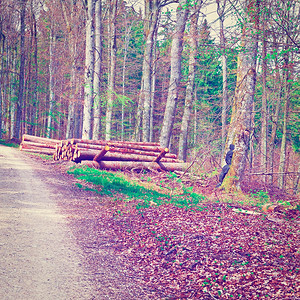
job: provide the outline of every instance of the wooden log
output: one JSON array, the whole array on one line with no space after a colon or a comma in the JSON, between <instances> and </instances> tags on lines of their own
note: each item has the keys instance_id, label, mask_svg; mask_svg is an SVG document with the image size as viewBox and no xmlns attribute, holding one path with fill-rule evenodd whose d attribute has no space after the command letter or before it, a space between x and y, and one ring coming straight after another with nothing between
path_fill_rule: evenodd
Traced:
<instances>
[{"instance_id":1,"label":"wooden log","mask_svg":"<svg viewBox=\"0 0 300 300\"><path fill-rule=\"evenodd\" d=\"M101 140L87 140L72 138L74 139L70 139L71 144L72 143L77 143L75 144L81 143L86 144L101 145L105 146L106 145L112 145L119 144L126 145L125 147L131 147L127 145L145 146L155 146L159 147L160 145L159 143L153 142L142 142L124 141L115 141L109 140L111 141Z\"/></svg>"},{"instance_id":2,"label":"wooden log","mask_svg":"<svg viewBox=\"0 0 300 300\"><path fill-rule=\"evenodd\" d=\"M166 171L170 172L179 171L184 171L187 169L188 165L187 163L164 163L158 162L160 163L152 162L144 162L122 161L102 161L98 162L94 161L82 161L81 164L83 165L87 165L87 166L99 169L116 170L133 170L131 169L141 170L145 169L150 170Z\"/></svg>"},{"instance_id":3,"label":"wooden log","mask_svg":"<svg viewBox=\"0 0 300 300\"><path fill-rule=\"evenodd\" d=\"M123 153L113 152L108 151L102 159L102 161L114 161L118 160L123 161L139 161L152 162L153 160L153 156L140 155ZM83 160L94 160L94 158L98 153L98 151L92 150L81 150L81 148L78 152L76 161L79 162ZM183 161L181 161L177 159L167 158L162 158L161 161L164 162L175 163L179 163Z\"/></svg>"},{"instance_id":4,"label":"wooden log","mask_svg":"<svg viewBox=\"0 0 300 300\"><path fill-rule=\"evenodd\" d=\"M107 144L93 159L93 161L100 162L108 151L110 150L110 148Z\"/></svg>"},{"instance_id":5,"label":"wooden log","mask_svg":"<svg viewBox=\"0 0 300 300\"><path fill-rule=\"evenodd\" d=\"M26 149L30 149L32 147L49 148L55 149L56 145L57 144L47 143L41 143L25 141L22 141L20 145L20 148Z\"/></svg>"},{"instance_id":6,"label":"wooden log","mask_svg":"<svg viewBox=\"0 0 300 300\"><path fill-rule=\"evenodd\" d=\"M28 152L31 153L35 153L47 155L51 155L50 156L54 154L54 149L40 148L32 148L28 149L23 149L22 151Z\"/></svg>"},{"instance_id":7,"label":"wooden log","mask_svg":"<svg viewBox=\"0 0 300 300\"><path fill-rule=\"evenodd\" d=\"M169 151L169 149L167 148L166 148L162 149L162 150L158 156L152 161L154 162L159 162Z\"/></svg>"},{"instance_id":8,"label":"wooden log","mask_svg":"<svg viewBox=\"0 0 300 300\"><path fill-rule=\"evenodd\" d=\"M148 150L144 150L129 148L117 147L114 145L106 145L110 147L109 151L112 152L116 152L132 154L143 155L153 156L157 157L161 151L165 150L163 148L155 147L156 148L151 147L148 149L152 149L155 151ZM103 149L103 145L101 146L99 145L85 144L80 143L75 145L81 150L101 150ZM177 159L177 154L167 153L166 152L165 157L170 158Z\"/></svg>"},{"instance_id":9,"label":"wooden log","mask_svg":"<svg viewBox=\"0 0 300 300\"><path fill-rule=\"evenodd\" d=\"M23 134L22 139L22 141L34 142L36 143L55 144L53 145L60 143L60 140L47 138L40 137L26 134Z\"/></svg>"}]
</instances>

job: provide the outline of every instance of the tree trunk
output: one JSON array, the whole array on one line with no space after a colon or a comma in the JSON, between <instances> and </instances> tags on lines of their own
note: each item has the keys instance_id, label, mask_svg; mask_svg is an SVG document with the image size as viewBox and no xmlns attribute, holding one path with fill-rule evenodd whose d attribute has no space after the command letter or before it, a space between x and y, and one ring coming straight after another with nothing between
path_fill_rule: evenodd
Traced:
<instances>
[{"instance_id":1,"label":"tree trunk","mask_svg":"<svg viewBox=\"0 0 300 300\"><path fill-rule=\"evenodd\" d=\"M285 173L286 158L287 136L287 127L289 115L290 93L290 86L289 82L288 82L290 78L289 61L288 53L287 50L284 56L285 68L284 75L285 73L284 84L284 110L282 135L281 146L280 154L279 171L281 174L279 177L278 183L280 188L283 189L285 188L285 176L284 171Z\"/></svg>"},{"instance_id":2,"label":"tree trunk","mask_svg":"<svg viewBox=\"0 0 300 300\"><path fill-rule=\"evenodd\" d=\"M222 185L227 190L240 190L240 185L244 172L249 145L250 137L253 131L253 114L252 110L253 108L256 79L256 66L258 42L258 28L259 6L259 0L251 0L246 3L247 5L245 21L242 32L241 43L242 50L239 54L238 59L237 82L236 84L234 104L233 104L231 120L228 132L227 141L228 149L230 144L234 144L235 148L230 169Z\"/></svg>"},{"instance_id":3,"label":"tree trunk","mask_svg":"<svg viewBox=\"0 0 300 300\"><path fill-rule=\"evenodd\" d=\"M267 86L266 82L267 76L267 66L266 55L267 50L266 31L266 20L265 22L266 15L264 12L262 15L263 20L262 21L263 27L262 56L262 90L263 88L262 95L262 100L261 123L261 138L260 142L261 154L261 162L262 172L268 173L267 172L267 134L268 130L267 125L268 127L267 116ZM266 176L262 176L262 179L265 184L266 181Z\"/></svg>"},{"instance_id":4,"label":"tree trunk","mask_svg":"<svg viewBox=\"0 0 300 300\"><path fill-rule=\"evenodd\" d=\"M169 147L175 116L176 107L178 98L178 90L180 82L181 76L181 56L182 52L183 36L188 14L187 1L185 0L179 0L179 4L177 10L177 19L175 27L175 31L172 42L171 51L171 71L169 84L167 101L164 116L162 128L160 138L160 143L162 147Z\"/></svg>"},{"instance_id":5,"label":"tree trunk","mask_svg":"<svg viewBox=\"0 0 300 300\"><path fill-rule=\"evenodd\" d=\"M219 17L220 29L220 45L222 53L222 75L223 79L222 96L222 146L222 158L224 155L225 150L226 130L227 109L228 95L227 74L227 65L226 44L226 40L224 30L224 20L225 16L224 13L226 5L226 0L224 0L223 4L224 5L220 6L220 0L217 0L217 12Z\"/></svg>"},{"instance_id":6,"label":"tree trunk","mask_svg":"<svg viewBox=\"0 0 300 300\"><path fill-rule=\"evenodd\" d=\"M95 8L95 4L94 0L87 0L86 29L86 36L85 59L85 74L84 97L83 123L82 138L87 139L92 139L92 119L93 97L93 87L94 65L94 27L93 23Z\"/></svg>"},{"instance_id":7,"label":"tree trunk","mask_svg":"<svg viewBox=\"0 0 300 300\"><path fill-rule=\"evenodd\" d=\"M124 99L125 95L125 89L126 71L126 62L127 58L128 50L130 39L131 29L132 25L130 25L126 30L125 34L124 49L123 65L122 72L122 92L123 100L121 106L121 139L123 142L125 131L124 133L125 111Z\"/></svg>"},{"instance_id":8,"label":"tree trunk","mask_svg":"<svg viewBox=\"0 0 300 300\"><path fill-rule=\"evenodd\" d=\"M116 59L117 50L116 39L116 22L117 10L118 0L111 0L109 11L109 46L110 58L108 83L107 100L106 117L106 121L105 140L111 140L112 122L113 103L115 97L114 92L115 94Z\"/></svg>"},{"instance_id":9,"label":"tree trunk","mask_svg":"<svg viewBox=\"0 0 300 300\"><path fill-rule=\"evenodd\" d=\"M55 81L54 77L55 75L55 70L54 61L55 57L56 37L54 31L54 27L53 29L54 24L52 24L50 30L50 40L49 53L50 57L49 68L49 109L47 121L47 133L46 135L49 139L51 135L51 130L52 118L55 101L55 91L54 93Z\"/></svg>"},{"instance_id":10,"label":"tree trunk","mask_svg":"<svg viewBox=\"0 0 300 300\"><path fill-rule=\"evenodd\" d=\"M21 0L20 2L21 6L20 15L20 61L19 80L19 84L18 97L16 115L16 119L14 131L14 137L19 139L20 135L21 126L22 112L23 105L24 89L24 85L25 77L24 79L25 71L25 34L26 22L25 18L26 14L26 4L27 0Z\"/></svg>"},{"instance_id":11,"label":"tree trunk","mask_svg":"<svg viewBox=\"0 0 300 300\"><path fill-rule=\"evenodd\" d=\"M152 86L153 62L153 53L155 45L155 34L157 29L160 12L159 1L157 0L145 0L145 10L144 29L144 33L146 41L145 43L144 52L142 71L141 88L139 96L138 108L137 109L135 126L134 133L134 140L137 141L143 140L144 141L150 141L150 125Z\"/></svg>"},{"instance_id":12,"label":"tree trunk","mask_svg":"<svg viewBox=\"0 0 300 300\"><path fill-rule=\"evenodd\" d=\"M179 141L179 159L186 161L187 156L188 132L189 128L191 112L193 107L193 102L194 98L193 96L195 77L196 62L197 48L197 27L199 15L200 10L202 5L202 1L199 1L196 5L194 9L193 13L191 17L190 40L190 44L189 69L188 82L187 82L184 112L182 119L180 134Z\"/></svg>"},{"instance_id":13,"label":"tree trunk","mask_svg":"<svg viewBox=\"0 0 300 300\"><path fill-rule=\"evenodd\" d=\"M95 8L95 55L94 53L95 59L94 84L94 92L95 96L94 103L94 108L93 131L93 139L99 139L101 134L101 115L102 111L101 94L101 87L102 65L102 22L101 17L102 19L102 0L97 0Z\"/></svg>"}]
</instances>

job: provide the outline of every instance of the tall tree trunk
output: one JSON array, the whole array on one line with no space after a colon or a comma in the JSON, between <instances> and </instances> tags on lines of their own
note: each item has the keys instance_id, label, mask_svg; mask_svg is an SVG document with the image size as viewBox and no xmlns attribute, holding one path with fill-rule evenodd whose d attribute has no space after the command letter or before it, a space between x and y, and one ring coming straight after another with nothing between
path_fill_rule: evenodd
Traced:
<instances>
[{"instance_id":1,"label":"tall tree trunk","mask_svg":"<svg viewBox=\"0 0 300 300\"><path fill-rule=\"evenodd\" d=\"M84 97L83 123L82 138L85 139L92 139L92 116L93 110L92 112L93 106L93 88L94 66L94 26L93 22L95 9L95 4L94 0L87 0L86 29L86 36L85 59L85 74Z\"/></svg>"},{"instance_id":2,"label":"tall tree trunk","mask_svg":"<svg viewBox=\"0 0 300 300\"><path fill-rule=\"evenodd\" d=\"M16 120L15 124L14 137L19 139L20 135L21 124L22 112L23 105L24 89L24 83L25 77L24 79L25 71L25 33L26 25L25 21L26 11L26 4L27 0L20 0L21 9L20 12L20 61L19 82L18 99L17 103Z\"/></svg>"},{"instance_id":3,"label":"tall tree trunk","mask_svg":"<svg viewBox=\"0 0 300 300\"><path fill-rule=\"evenodd\" d=\"M263 88L262 95L262 100L261 123L261 137L260 141L261 155L261 163L262 171L263 173L267 173L267 134L268 130L267 125L268 124L267 119L267 82L266 84L267 76L267 63L266 56L267 52L266 29L266 15L264 12L262 15L263 20L262 21L263 30L262 53L262 90ZM262 177L264 184L266 181L266 176Z\"/></svg>"},{"instance_id":4,"label":"tall tree trunk","mask_svg":"<svg viewBox=\"0 0 300 300\"><path fill-rule=\"evenodd\" d=\"M117 8L118 0L111 0L110 4L109 13L109 25L108 23L109 28L108 33L109 31L109 52L110 58L108 83L107 100L106 117L105 140L111 140L112 122L113 103L115 97L114 92L115 94L116 59L117 50L116 39L116 24Z\"/></svg>"},{"instance_id":5,"label":"tall tree trunk","mask_svg":"<svg viewBox=\"0 0 300 300\"><path fill-rule=\"evenodd\" d=\"M95 52L94 54L95 58L94 83L94 92L95 96L94 103L94 108L93 131L93 139L96 140L100 138L101 130L101 115L102 111L101 94L101 87L102 65L102 19L101 21L102 15L102 0L97 0L95 7Z\"/></svg>"},{"instance_id":6,"label":"tall tree trunk","mask_svg":"<svg viewBox=\"0 0 300 300\"><path fill-rule=\"evenodd\" d=\"M134 140L137 141L150 141L150 124L152 84L153 64L153 51L155 44L155 33L157 29L160 12L159 0L145 0L145 8L144 31L144 35L146 40L144 48L143 64L142 69L141 89L140 91L134 131Z\"/></svg>"},{"instance_id":7,"label":"tall tree trunk","mask_svg":"<svg viewBox=\"0 0 300 300\"><path fill-rule=\"evenodd\" d=\"M5 36L2 32L2 19L0 16L0 58L1 56L0 63L0 140L2 137L2 122L3 118L2 116L4 111L2 105L3 100L2 97L2 90L3 84L2 77L3 79L4 61L5 42Z\"/></svg>"},{"instance_id":8,"label":"tall tree trunk","mask_svg":"<svg viewBox=\"0 0 300 300\"><path fill-rule=\"evenodd\" d=\"M76 22L76 0L72 0L71 3L68 3L64 0L60 0L62 7L63 14L67 29L68 33L69 41L68 46L69 44L69 53L70 51L72 61L71 70L70 86L71 94L69 98L68 111L67 127L65 137L67 139L75 137L75 124L78 120L76 118L76 108L75 110L77 99L77 76L78 78L77 69L77 49L78 49L76 41L76 30L79 26ZM71 4L71 9L68 8ZM67 13L70 9L70 14Z\"/></svg>"},{"instance_id":9,"label":"tall tree trunk","mask_svg":"<svg viewBox=\"0 0 300 300\"><path fill-rule=\"evenodd\" d=\"M284 55L284 63L285 67L284 74L284 110L282 135L281 146L280 155L279 170L279 174L280 172L278 183L280 188L283 189L285 188L285 173L286 158L287 136L287 127L289 115L290 93L290 86L289 82L290 76L289 63L289 59L288 50Z\"/></svg>"},{"instance_id":10,"label":"tall tree trunk","mask_svg":"<svg viewBox=\"0 0 300 300\"><path fill-rule=\"evenodd\" d=\"M34 36L33 40L34 46L33 44L34 50L33 56L34 64L34 68L32 82L32 93L33 91L32 98L32 105L31 118L29 130L29 134L31 135L35 135L36 124L37 120L37 115L38 89L38 48L37 27L37 22L36 17L34 12L34 8L32 8L33 28L33 36Z\"/></svg>"},{"instance_id":11,"label":"tall tree trunk","mask_svg":"<svg viewBox=\"0 0 300 300\"><path fill-rule=\"evenodd\" d=\"M181 56L182 52L183 36L188 14L187 0L179 0L179 3L177 11L177 19L175 27L175 31L172 42L171 51L171 71L169 84L167 101L164 116L162 128L160 136L160 143L162 147L169 147L175 116L176 107L178 98L178 90L180 82L181 76Z\"/></svg>"},{"instance_id":12,"label":"tall tree trunk","mask_svg":"<svg viewBox=\"0 0 300 300\"><path fill-rule=\"evenodd\" d=\"M197 48L197 27L199 15L200 10L202 5L202 1L199 1L194 8L194 11L192 12L190 30L190 46L189 65L189 69L188 80L186 90L184 113L182 119L180 134L179 141L179 151L178 156L180 160L186 161L187 157L188 132L189 128L191 112L193 107L193 102L194 98L193 96L195 77L196 62Z\"/></svg>"},{"instance_id":13,"label":"tall tree trunk","mask_svg":"<svg viewBox=\"0 0 300 300\"><path fill-rule=\"evenodd\" d=\"M254 97L256 82L256 66L258 42L258 28L259 6L259 0L251 0L246 2L245 20L242 32L241 43L242 49L238 56L237 82L236 84L234 104L233 104L231 120L228 132L227 141L228 149L230 144L234 144L235 148L230 169L222 185L227 190L240 190L240 185L244 172L249 145L250 137L253 131L252 111L253 107Z\"/></svg>"},{"instance_id":14,"label":"tall tree trunk","mask_svg":"<svg viewBox=\"0 0 300 300\"><path fill-rule=\"evenodd\" d=\"M222 53L222 75L223 79L222 96L222 146L222 158L224 155L225 150L226 130L227 110L228 96L228 92L227 71L227 65L226 44L226 40L224 30L224 21L225 15L224 15L226 4L226 0L223 1L223 5L221 7L220 2L220 0L216 0L217 4L217 12L219 17L220 29L220 45Z\"/></svg>"},{"instance_id":15,"label":"tall tree trunk","mask_svg":"<svg viewBox=\"0 0 300 300\"><path fill-rule=\"evenodd\" d=\"M124 49L123 65L122 72L122 93L123 99L125 96L125 89L126 71L126 63L128 51L129 44L131 31L131 26L133 25L130 25L126 30L125 34ZM122 101L121 106L121 139L123 142L124 138L124 134L125 110L125 106L124 101Z\"/></svg>"},{"instance_id":16,"label":"tall tree trunk","mask_svg":"<svg viewBox=\"0 0 300 300\"><path fill-rule=\"evenodd\" d=\"M274 180L273 172L274 170L274 163L275 141L276 135L279 119L279 114L280 112L282 95L281 90L281 82L280 75L278 67L278 61L279 60L275 59L275 67L276 65L275 74L275 82L274 86L275 92L273 99L274 97L276 99L275 106L274 114L273 114L271 119L272 121L272 127L271 134L269 142L269 159L270 173L272 174L270 177L270 184L273 184ZM277 39L275 35L273 35L273 41L276 46L276 51L278 54L278 46Z\"/></svg>"},{"instance_id":17,"label":"tall tree trunk","mask_svg":"<svg viewBox=\"0 0 300 300\"><path fill-rule=\"evenodd\" d=\"M49 138L51 137L51 133L52 117L54 108L55 100L55 94L54 90L55 84L55 77L54 79L55 72L55 68L54 61L55 57L56 37L54 31L53 25L52 23L50 30L50 42L49 53L50 57L49 70L49 109L47 123L47 132L46 136Z\"/></svg>"}]
</instances>

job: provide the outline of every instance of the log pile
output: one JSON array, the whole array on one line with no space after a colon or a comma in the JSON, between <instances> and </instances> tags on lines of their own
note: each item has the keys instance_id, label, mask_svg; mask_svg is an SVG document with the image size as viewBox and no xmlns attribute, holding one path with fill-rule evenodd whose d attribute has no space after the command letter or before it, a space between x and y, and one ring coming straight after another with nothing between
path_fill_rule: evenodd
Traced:
<instances>
[{"instance_id":1,"label":"log pile","mask_svg":"<svg viewBox=\"0 0 300 300\"><path fill-rule=\"evenodd\" d=\"M176 154L169 153L169 149L160 147L159 143L141 142L116 141L94 140L71 139L65 140L58 140L38 137L24 134L20 148L21 150L43 154L52 155L55 161L66 160L84 164L94 168L119 170L132 169L146 169L172 171L183 171L188 167L183 161L178 160Z\"/></svg>"}]
</instances>

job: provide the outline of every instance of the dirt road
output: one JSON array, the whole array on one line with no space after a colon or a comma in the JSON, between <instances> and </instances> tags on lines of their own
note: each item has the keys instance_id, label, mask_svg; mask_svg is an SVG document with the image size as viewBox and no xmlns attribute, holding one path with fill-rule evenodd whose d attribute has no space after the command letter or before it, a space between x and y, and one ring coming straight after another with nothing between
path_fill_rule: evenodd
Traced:
<instances>
[{"instance_id":1,"label":"dirt road","mask_svg":"<svg viewBox=\"0 0 300 300\"><path fill-rule=\"evenodd\" d=\"M128 288L118 281L113 283L114 286L110 286L111 278L117 279L117 275L104 267L97 271L101 278L106 278L106 282L101 286L93 284L94 276L86 267L84 253L75 242L75 238L68 227L66 219L59 210L56 200L66 192L64 196L68 201L68 195L62 179L62 186L59 192L52 187L60 184L56 176L47 176L48 170L38 170L44 166L36 162L17 150L0 145L0 299L24 299L44 299L58 300L65 299L137 299ZM49 184L49 180L56 180L55 184ZM69 184L69 189L73 188Z\"/></svg>"}]
</instances>

